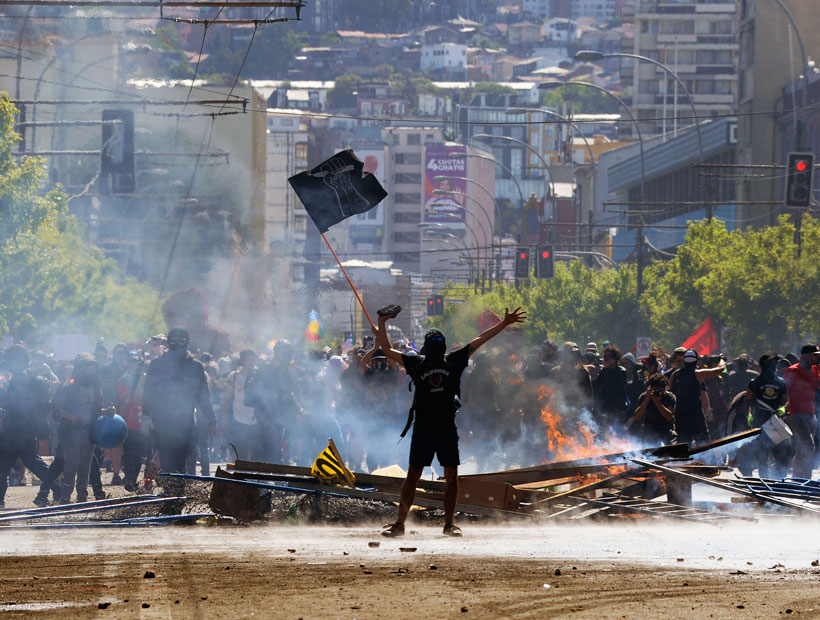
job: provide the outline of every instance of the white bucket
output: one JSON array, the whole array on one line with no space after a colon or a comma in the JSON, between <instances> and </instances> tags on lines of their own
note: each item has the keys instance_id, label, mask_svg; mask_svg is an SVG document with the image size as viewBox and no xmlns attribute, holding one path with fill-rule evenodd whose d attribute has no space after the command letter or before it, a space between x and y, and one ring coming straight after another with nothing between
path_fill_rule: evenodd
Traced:
<instances>
[{"instance_id":1,"label":"white bucket","mask_svg":"<svg viewBox=\"0 0 820 620\"><path fill-rule=\"evenodd\" d=\"M772 415L765 423L761 425L761 433L760 437L762 442L770 449L774 448L785 440L790 439L793 435L792 431L778 415Z\"/></svg>"}]
</instances>

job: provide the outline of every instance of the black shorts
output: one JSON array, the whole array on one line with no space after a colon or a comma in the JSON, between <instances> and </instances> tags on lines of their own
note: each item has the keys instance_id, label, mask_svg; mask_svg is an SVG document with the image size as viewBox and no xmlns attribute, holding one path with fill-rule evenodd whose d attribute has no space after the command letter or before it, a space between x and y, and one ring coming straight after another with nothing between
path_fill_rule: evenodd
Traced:
<instances>
[{"instance_id":1,"label":"black shorts","mask_svg":"<svg viewBox=\"0 0 820 620\"><path fill-rule=\"evenodd\" d=\"M434 455L436 454L441 467L457 467L460 463L458 445L459 440L457 428L453 427L449 429L433 431L427 430L414 430L412 435L409 462L412 467L423 468L432 464Z\"/></svg>"}]
</instances>

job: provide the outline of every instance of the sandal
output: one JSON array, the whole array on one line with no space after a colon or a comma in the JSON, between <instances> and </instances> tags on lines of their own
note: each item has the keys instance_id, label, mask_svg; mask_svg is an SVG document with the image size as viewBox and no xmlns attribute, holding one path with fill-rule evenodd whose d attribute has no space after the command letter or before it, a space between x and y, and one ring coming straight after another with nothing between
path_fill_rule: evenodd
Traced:
<instances>
[{"instance_id":1,"label":"sandal","mask_svg":"<svg viewBox=\"0 0 820 620\"><path fill-rule=\"evenodd\" d=\"M443 532L444 536L458 537L462 537L462 532L460 528L451 523L444 525Z\"/></svg>"},{"instance_id":2,"label":"sandal","mask_svg":"<svg viewBox=\"0 0 820 620\"><path fill-rule=\"evenodd\" d=\"M391 318L395 318L399 314L401 310L401 306L397 304L391 304L382 308L377 311L377 315L380 317Z\"/></svg>"},{"instance_id":3,"label":"sandal","mask_svg":"<svg viewBox=\"0 0 820 620\"><path fill-rule=\"evenodd\" d=\"M386 537L395 537L404 536L405 532L405 527L403 523L393 522L395 523L386 524L384 527L384 531L382 531L382 535Z\"/></svg>"}]
</instances>

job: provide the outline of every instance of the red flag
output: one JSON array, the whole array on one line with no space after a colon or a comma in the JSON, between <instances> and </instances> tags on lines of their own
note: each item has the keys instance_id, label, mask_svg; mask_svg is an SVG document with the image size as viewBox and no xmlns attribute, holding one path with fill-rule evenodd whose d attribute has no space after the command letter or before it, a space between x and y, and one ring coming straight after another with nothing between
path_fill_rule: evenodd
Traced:
<instances>
[{"instance_id":1,"label":"red flag","mask_svg":"<svg viewBox=\"0 0 820 620\"><path fill-rule=\"evenodd\" d=\"M717 337L712 318L709 315L681 346L697 351L699 355L707 355L717 353L719 349L718 344Z\"/></svg>"}]
</instances>

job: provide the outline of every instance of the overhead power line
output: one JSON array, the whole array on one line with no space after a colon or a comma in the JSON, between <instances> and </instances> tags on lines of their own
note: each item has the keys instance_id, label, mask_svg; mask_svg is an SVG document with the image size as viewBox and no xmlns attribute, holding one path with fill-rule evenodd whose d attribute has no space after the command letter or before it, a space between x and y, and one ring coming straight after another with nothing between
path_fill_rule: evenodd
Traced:
<instances>
[{"instance_id":1,"label":"overhead power line","mask_svg":"<svg viewBox=\"0 0 820 620\"><path fill-rule=\"evenodd\" d=\"M44 0L0 0L0 6L25 6L36 7L40 6L105 7L143 7L166 8L220 8L225 4L225 0L198 0L192 1L176 0ZM230 7L255 8L288 8L301 9L306 3L300 0L290 1L250 0L230 0Z\"/></svg>"}]
</instances>

